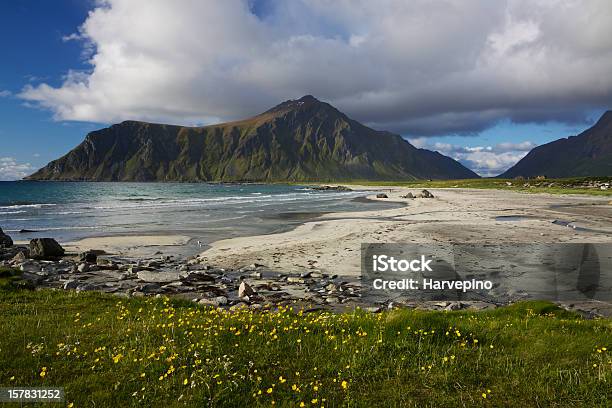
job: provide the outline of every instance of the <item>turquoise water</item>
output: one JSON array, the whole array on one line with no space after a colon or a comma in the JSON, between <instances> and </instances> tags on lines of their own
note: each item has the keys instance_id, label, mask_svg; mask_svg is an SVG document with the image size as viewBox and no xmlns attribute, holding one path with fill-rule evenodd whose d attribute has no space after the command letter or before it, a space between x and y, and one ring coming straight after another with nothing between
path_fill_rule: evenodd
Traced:
<instances>
[{"instance_id":1,"label":"turquoise water","mask_svg":"<svg viewBox=\"0 0 612 408\"><path fill-rule=\"evenodd\" d=\"M313 213L366 210L389 206L381 203L365 203L355 198L365 196L366 192L315 191L303 186L242 184L140 183L4 182L0 182L0 227L15 240L26 240L37 237L52 237L63 242L94 236L137 235L166 233L187 235L204 243L223 238L273 232L287 228L313 216Z\"/></svg>"}]
</instances>

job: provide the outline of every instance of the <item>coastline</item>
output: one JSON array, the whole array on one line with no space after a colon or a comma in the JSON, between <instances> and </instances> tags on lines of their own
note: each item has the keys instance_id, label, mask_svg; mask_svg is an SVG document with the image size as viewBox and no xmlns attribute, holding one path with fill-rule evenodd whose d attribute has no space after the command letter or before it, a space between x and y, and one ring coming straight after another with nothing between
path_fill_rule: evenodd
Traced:
<instances>
[{"instance_id":1,"label":"coastline","mask_svg":"<svg viewBox=\"0 0 612 408\"><path fill-rule=\"evenodd\" d=\"M520 296L493 297L474 301L444 302L410 299L361 299L361 243L417 243L424 244L453 243L554 243L612 243L612 203L606 198L590 196L532 195L505 191L462 189L431 189L432 197L408 198L407 194L420 195L418 189L402 187L355 186L367 192L367 201L402 204L390 209L383 209L379 206L361 211L326 212L313 219L308 218L311 214L297 214L295 227L288 224L276 231L213 241L202 252L192 237L177 233L103 236L62 243L67 251L62 258L30 259L23 241L3 252L3 264L21 270L23 279L40 288L73 289L77 291L99 291L129 297L168 295L233 310L242 307L259 308L265 305L301 305L308 309L350 310L358 306L377 312L398 302L408 307L455 310L464 308L485 309L520 300ZM612 303L598 301L578 301L563 306L591 316L612 316ZM377 198L383 191L386 198ZM512 278L524 279L519 275Z\"/></svg>"},{"instance_id":2,"label":"coastline","mask_svg":"<svg viewBox=\"0 0 612 408\"><path fill-rule=\"evenodd\" d=\"M408 193L418 193L420 189L401 187L375 186L352 186L359 189L388 193L389 199L379 199L369 194L368 199L402 203L404 207L384 210L333 213L325 214L315 220L306 222L289 231L280 233L227 239L214 242L197 257L202 262L229 268L237 268L256 262L278 272L317 270L321 272L356 277L360 272L360 243L420 242L483 242L487 243L528 242L541 243L560 242L612 242L612 207L609 198L579 195L527 194L509 191L474 189L430 189L435 198L399 198ZM592 209L603 209L594 215ZM568 228L565 223L579 228Z\"/></svg>"}]
</instances>

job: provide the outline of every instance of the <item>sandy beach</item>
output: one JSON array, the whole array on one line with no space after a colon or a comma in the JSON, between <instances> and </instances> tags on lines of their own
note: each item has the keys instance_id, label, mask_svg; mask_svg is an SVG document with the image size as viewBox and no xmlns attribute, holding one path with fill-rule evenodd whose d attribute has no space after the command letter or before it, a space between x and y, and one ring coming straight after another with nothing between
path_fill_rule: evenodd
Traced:
<instances>
[{"instance_id":1,"label":"sandy beach","mask_svg":"<svg viewBox=\"0 0 612 408\"><path fill-rule=\"evenodd\" d=\"M526 243L601 242L612 242L612 207L610 198L579 195L528 194L496 190L464 189L429 189L435 198L408 199L399 197L411 192L415 194L421 190L401 188L355 186L354 188L368 189L374 193L385 192L391 200L405 203L406 207L387 210L327 214L285 233L235 238L218 241L200 255L201 262L228 268L236 268L255 263L262 264L275 271L302 271L315 269L327 273L356 277L360 271L360 247L361 243L442 242L473 242L499 243L522 242Z\"/></svg>"}]
</instances>

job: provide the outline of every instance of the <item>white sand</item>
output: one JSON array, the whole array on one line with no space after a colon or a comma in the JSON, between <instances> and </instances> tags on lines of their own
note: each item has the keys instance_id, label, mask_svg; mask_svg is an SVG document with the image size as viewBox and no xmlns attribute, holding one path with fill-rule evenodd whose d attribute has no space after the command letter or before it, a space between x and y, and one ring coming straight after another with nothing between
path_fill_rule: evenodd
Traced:
<instances>
[{"instance_id":1,"label":"white sand","mask_svg":"<svg viewBox=\"0 0 612 408\"><path fill-rule=\"evenodd\" d=\"M388 210L328 214L285 233L228 239L215 242L210 249L199 255L203 262L230 268L240 267L256 262L280 271L298 271L315 268L325 272L356 276L360 270L360 243L427 242L485 242L496 243L519 242L612 242L612 206L609 198L578 195L531 194L494 190L462 189L429 189L436 197L432 199L402 199L398 197L408 192L419 193L416 189L380 187L362 187L388 193L390 200L407 202L408 207ZM607 231L608 233L581 231L551 223L556 219L570 221L581 227ZM496 221L494 217L511 215L531 217L518 221ZM560 205L572 207L552 208Z\"/></svg>"}]
</instances>

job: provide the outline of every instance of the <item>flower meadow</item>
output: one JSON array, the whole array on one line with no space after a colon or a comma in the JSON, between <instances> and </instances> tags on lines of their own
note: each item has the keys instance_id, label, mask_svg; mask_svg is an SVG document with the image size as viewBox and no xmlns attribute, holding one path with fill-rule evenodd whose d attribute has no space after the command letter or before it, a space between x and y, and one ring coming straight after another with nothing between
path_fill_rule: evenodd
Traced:
<instances>
[{"instance_id":1,"label":"flower meadow","mask_svg":"<svg viewBox=\"0 0 612 408\"><path fill-rule=\"evenodd\" d=\"M185 300L162 298L125 299L110 295L43 290L39 291L1 291L2 334L0 338L0 386L64 386L67 407L167 406L268 406L311 407L366 406L609 406L612 393L612 325L609 319L588 320L545 302L522 303L490 311L432 312L398 309L373 314L359 309L344 313L313 311L294 305L232 311L201 306Z\"/></svg>"}]
</instances>

